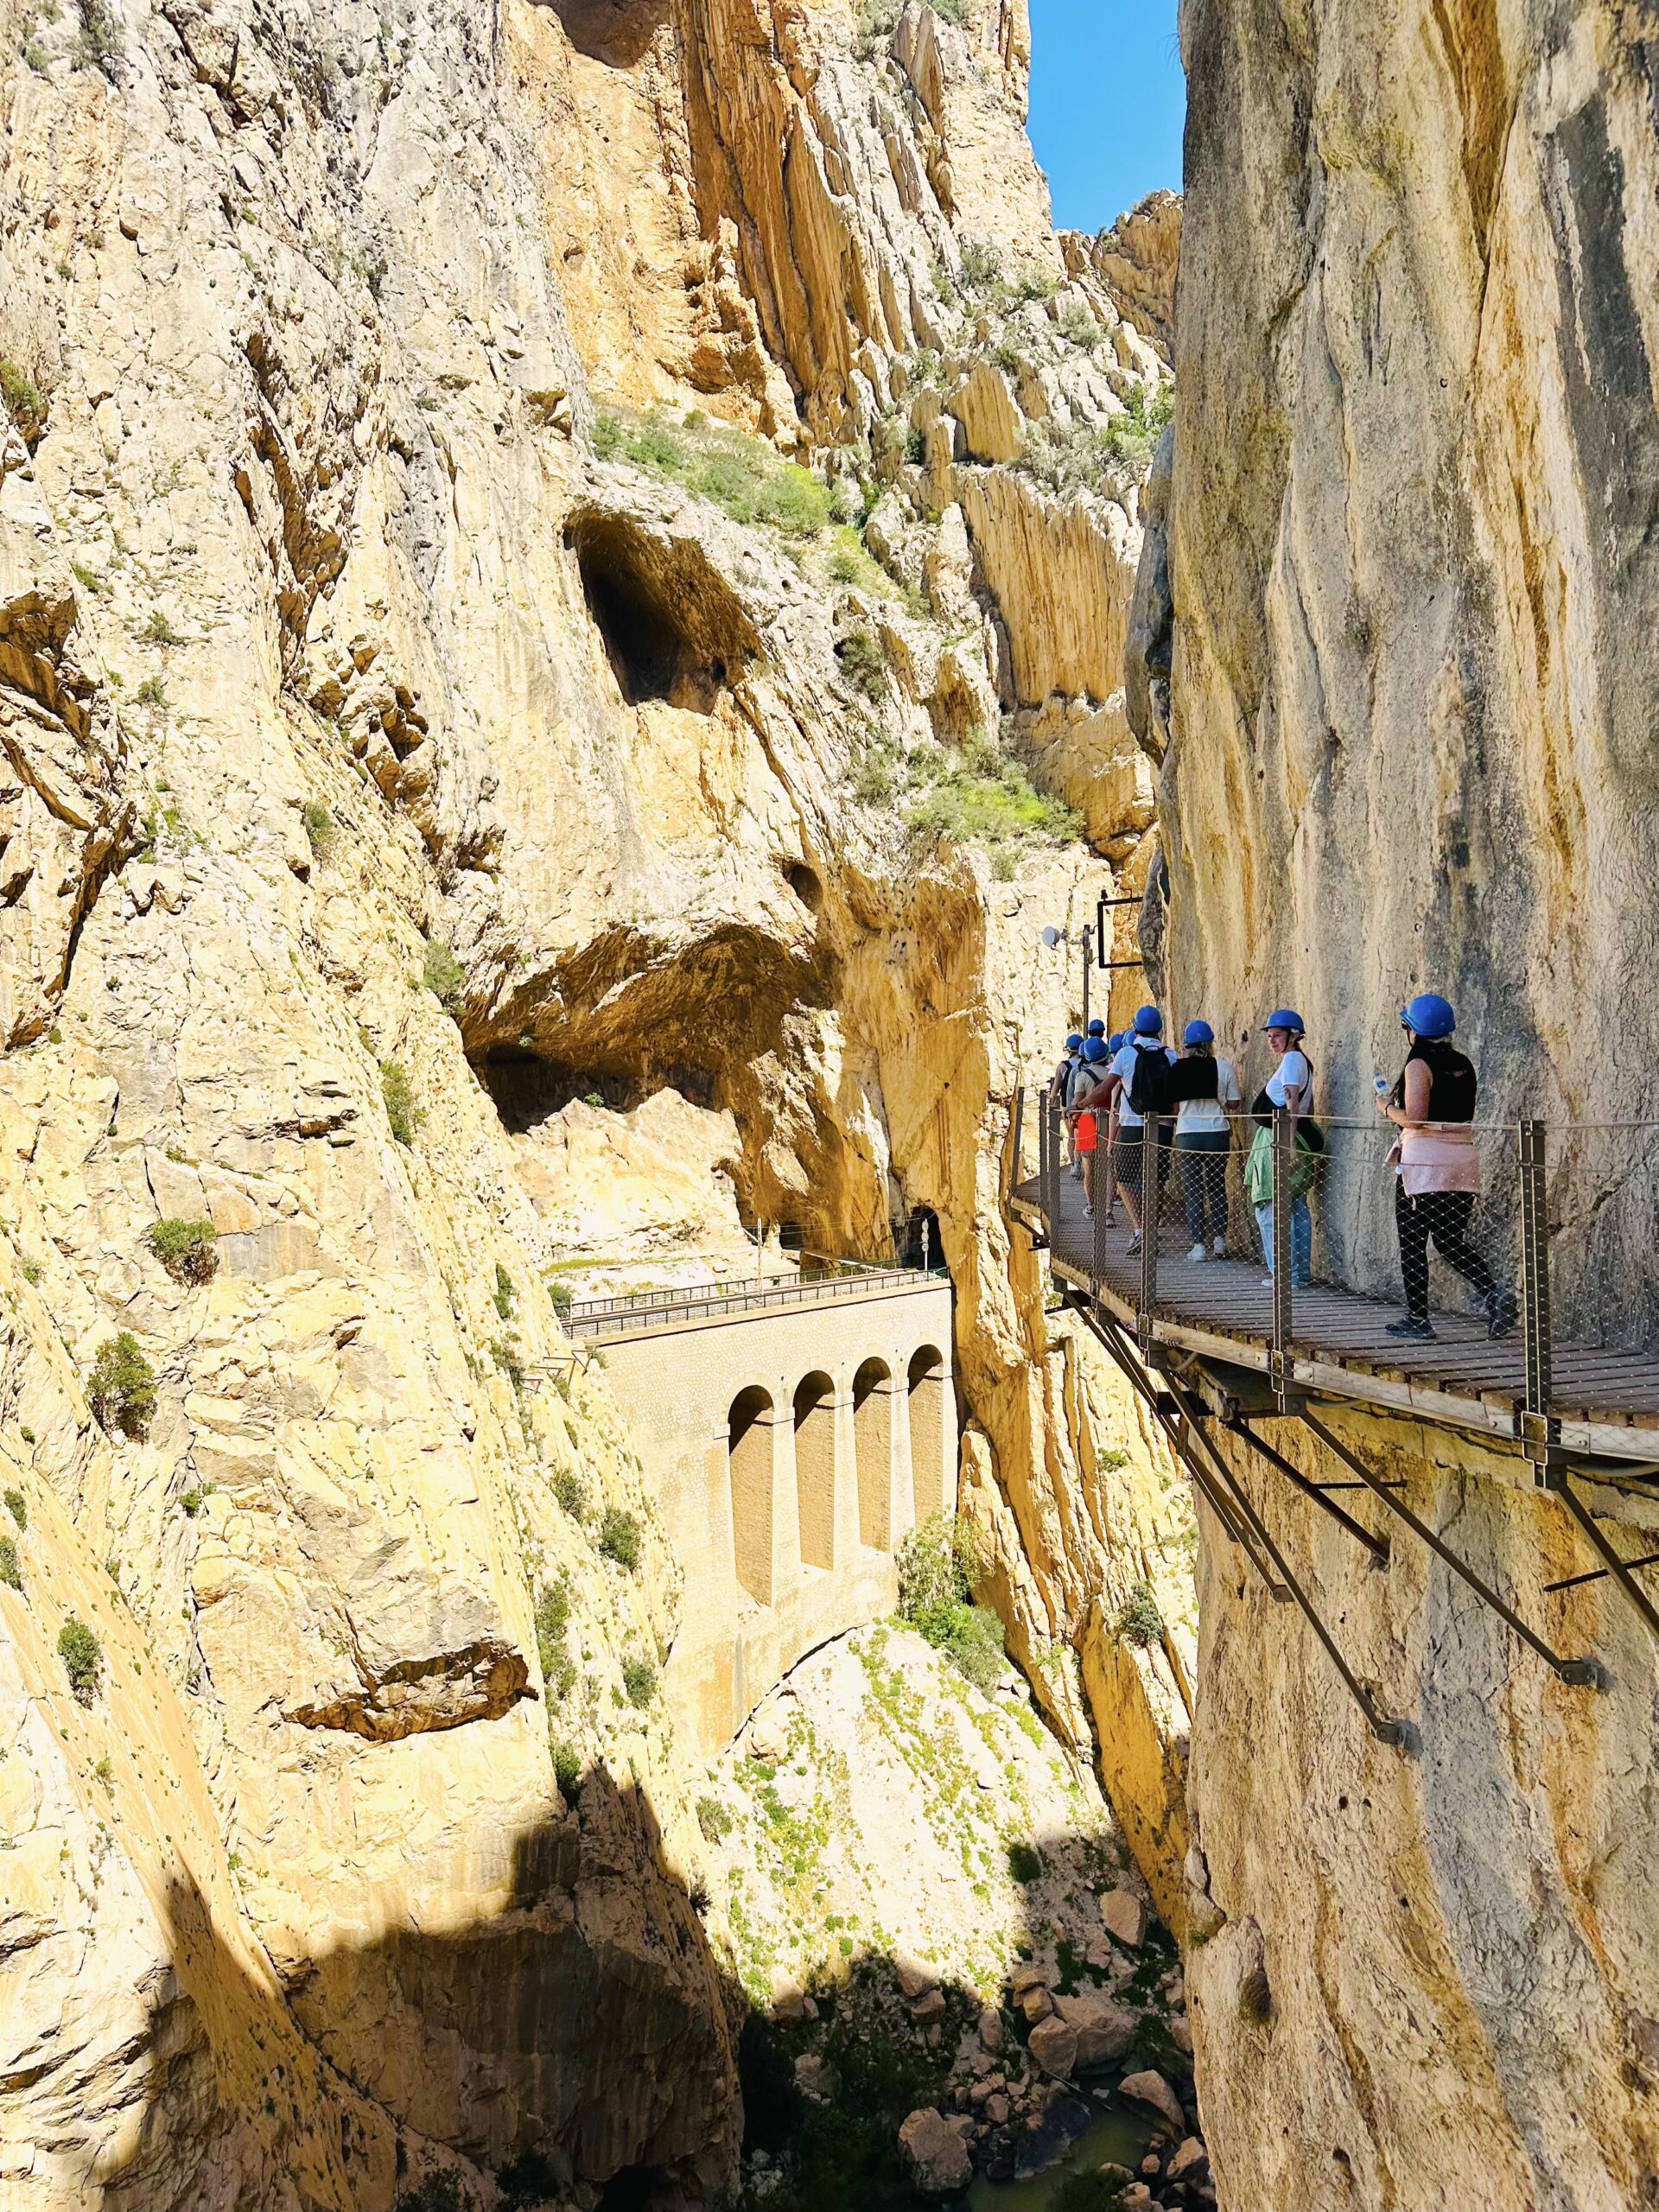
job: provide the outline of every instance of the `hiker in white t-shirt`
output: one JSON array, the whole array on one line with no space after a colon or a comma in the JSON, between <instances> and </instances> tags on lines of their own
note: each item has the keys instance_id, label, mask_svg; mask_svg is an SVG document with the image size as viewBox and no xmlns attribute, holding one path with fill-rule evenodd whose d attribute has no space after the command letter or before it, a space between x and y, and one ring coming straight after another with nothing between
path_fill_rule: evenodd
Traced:
<instances>
[{"instance_id":1,"label":"hiker in white t-shirt","mask_svg":"<svg viewBox=\"0 0 1659 2212\"><path fill-rule=\"evenodd\" d=\"M1162 1015L1155 1007L1147 1005L1137 1011L1131 1031L1114 1060L1096 1099L1096 1106L1116 1107L1116 1135L1113 1147L1112 1175L1134 1232L1128 1251L1132 1255L1141 1250L1142 1237L1141 1205L1144 1126L1142 1116L1133 1109L1130 1100L1137 1060L1143 1052L1156 1052L1173 1064L1177 1055L1161 1042Z\"/></svg>"},{"instance_id":2,"label":"hiker in white t-shirt","mask_svg":"<svg viewBox=\"0 0 1659 2212\"><path fill-rule=\"evenodd\" d=\"M1215 1080L1210 1094L1184 1098L1178 1107L1173 1147L1180 1160L1187 1224L1192 1243L1188 1259L1198 1263L1225 1254L1228 1216L1227 1172L1233 1121L1242 1109L1242 1093L1236 1072L1230 1062L1214 1054L1214 1033L1209 1022L1198 1019L1186 1024L1183 1039L1187 1059L1207 1064L1203 1071L1191 1071L1207 1091L1211 1068Z\"/></svg>"},{"instance_id":3,"label":"hiker in white t-shirt","mask_svg":"<svg viewBox=\"0 0 1659 2212\"><path fill-rule=\"evenodd\" d=\"M1277 1064L1254 1109L1259 1113L1262 1106L1287 1109L1297 1130L1303 1120L1311 1120L1313 1077L1311 1064L1302 1048L1306 1028L1299 1014L1290 1009L1276 1009L1263 1027ZM1293 1282L1301 1287L1310 1282L1313 1224L1306 1188L1292 1192L1290 1212ZM1274 1209L1270 1195L1267 1203L1257 1203L1255 1207L1268 1271L1266 1282L1272 1283L1274 1267ZM1318 1136L1317 1125L1309 1135Z\"/></svg>"}]
</instances>

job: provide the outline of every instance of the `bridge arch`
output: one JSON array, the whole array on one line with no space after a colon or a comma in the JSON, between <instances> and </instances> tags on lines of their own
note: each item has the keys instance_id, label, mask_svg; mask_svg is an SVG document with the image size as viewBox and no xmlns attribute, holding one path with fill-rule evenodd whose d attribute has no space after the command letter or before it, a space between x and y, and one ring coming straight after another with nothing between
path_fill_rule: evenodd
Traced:
<instances>
[{"instance_id":1,"label":"bridge arch","mask_svg":"<svg viewBox=\"0 0 1659 2212\"><path fill-rule=\"evenodd\" d=\"M887 1360L880 1357L866 1357L855 1374L853 1388L854 1429L860 1542L868 1548L886 1553L893 1548L893 1376Z\"/></svg>"},{"instance_id":2,"label":"bridge arch","mask_svg":"<svg viewBox=\"0 0 1659 2212\"><path fill-rule=\"evenodd\" d=\"M743 1389L731 1402L728 1420L728 1453L735 1572L741 1586L761 1605L772 1605L774 1595L774 1403L770 1392L760 1384Z\"/></svg>"},{"instance_id":3,"label":"bridge arch","mask_svg":"<svg viewBox=\"0 0 1659 2212\"><path fill-rule=\"evenodd\" d=\"M819 1370L806 1375L796 1387L793 1398L795 1469L801 1565L831 1571L836 1564L836 1528L837 1497L837 1386L830 1374Z\"/></svg>"},{"instance_id":4,"label":"bridge arch","mask_svg":"<svg viewBox=\"0 0 1659 2212\"><path fill-rule=\"evenodd\" d=\"M947 1430L944 1361L941 1351L932 1344L924 1344L914 1351L908 1363L906 1399L912 1504L915 1524L919 1527L944 1510L947 1491L945 1457Z\"/></svg>"}]
</instances>

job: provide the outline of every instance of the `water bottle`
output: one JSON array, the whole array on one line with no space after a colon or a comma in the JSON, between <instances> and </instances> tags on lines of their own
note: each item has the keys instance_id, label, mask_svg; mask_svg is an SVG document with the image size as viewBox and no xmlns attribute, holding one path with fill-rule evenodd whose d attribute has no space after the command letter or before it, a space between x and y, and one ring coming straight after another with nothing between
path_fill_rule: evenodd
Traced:
<instances>
[{"instance_id":1,"label":"water bottle","mask_svg":"<svg viewBox=\"0 0 1659 2212\"><path fill-rule=\"evenodd\" d=\"M1373 1080L1375 1091L1379 1099L1385 1097L1391 1087L1389 1078L1379 1070L1374 1070Z\"/></svg>"}]
</instances>

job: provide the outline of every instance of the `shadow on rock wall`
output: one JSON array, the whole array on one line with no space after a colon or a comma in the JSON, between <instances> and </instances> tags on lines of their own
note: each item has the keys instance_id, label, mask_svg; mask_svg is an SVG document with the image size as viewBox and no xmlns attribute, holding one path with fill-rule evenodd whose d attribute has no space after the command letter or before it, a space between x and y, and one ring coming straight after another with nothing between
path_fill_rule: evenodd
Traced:
<instances>
[{"instance_id":1,"label":"shadow on rock wall","mask_svg":"<svg viewBox=\"0 0 1659 2212\"><path fill-rule=\"evenodd\" d=\"M579 1808L516 1839L509 1892L495 1916L451 1929L397 1931L306 1961L282 1983L249 1976L194 1885L174 1883L164 1901L174 1974L152 2010L148 2106L101 2175L100 2212L197 2212L234 2205L269 2212L457 2212L578 2202L609 2212L682 2212L722 2201L734 2178L740 2120L734 2023L741 2005L716 1966L692 1901L664 1865L658 1827L644 1793L598 1768L584 1779Z\"/></svg>"}]
</instances>

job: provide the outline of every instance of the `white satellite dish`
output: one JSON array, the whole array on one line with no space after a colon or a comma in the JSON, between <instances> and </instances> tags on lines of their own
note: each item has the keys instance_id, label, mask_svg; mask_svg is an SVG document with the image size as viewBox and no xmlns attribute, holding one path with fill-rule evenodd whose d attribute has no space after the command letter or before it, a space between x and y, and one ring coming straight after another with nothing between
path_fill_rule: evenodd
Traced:
<instances>
[{"instance_id":1,"label":"white satellite dish","mask_svg":"<svg viewBox=\"0 0 1659 2212\"><path fill-rule=\"evenodd\" d=\"M1047 925L1041 931L1041 940L1047 949L1053 950L1062 942L1065 934L1063 931L1053 925Z\"/></svg>"}]
</instances>

